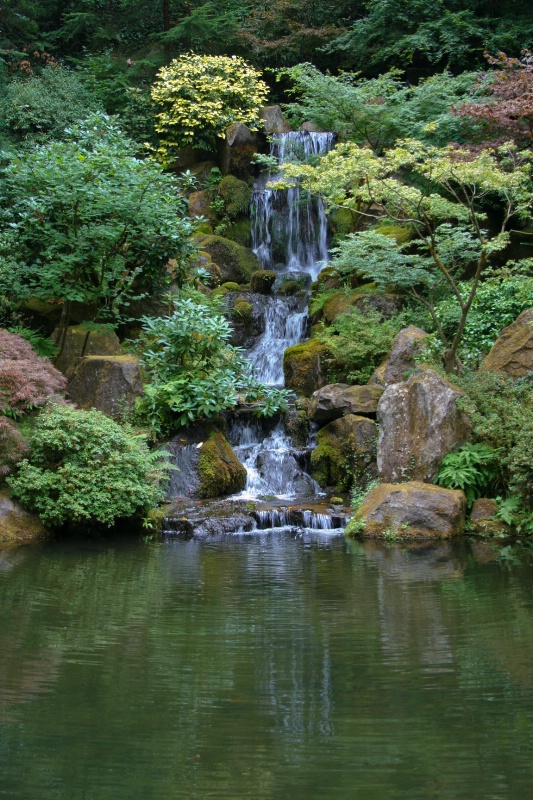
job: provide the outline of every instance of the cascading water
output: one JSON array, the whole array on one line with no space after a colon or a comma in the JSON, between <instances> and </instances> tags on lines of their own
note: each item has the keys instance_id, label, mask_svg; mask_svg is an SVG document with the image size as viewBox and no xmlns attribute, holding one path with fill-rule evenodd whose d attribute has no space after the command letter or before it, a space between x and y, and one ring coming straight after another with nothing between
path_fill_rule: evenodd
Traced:
<instances>
[{"instance_id":1,"label":"cascading water","mask_svg":"<svg viewBox=\"0 0 533 800\"><path fill-rule=\"evenodd\" d=\"M287 190L269 189L266 185L276 176L270 175L256 182L253 193L251 215L253 248L264 269L273 269L282 275L294 273L308 281L315 279L327 258L327 222L322 201L312 197L296 182ZM294 449L280 422L266 437L259 428L248 423L235 423L230 437L239 458L247 469L248 479L242 498L274 497L285 499L293 497L315 497L321 494L319 485L303 470L300 455ZM269 385L283 386L283 356L285 349L302 341L307 331L307 296L296 298L275 294L266 302L264 333L247 354L259 379ZM270 154L281 164L290 160L303 161L326 152L332 147L334 135L330 133L291 132L272 137Z\"/></svg>"}]
</instances>

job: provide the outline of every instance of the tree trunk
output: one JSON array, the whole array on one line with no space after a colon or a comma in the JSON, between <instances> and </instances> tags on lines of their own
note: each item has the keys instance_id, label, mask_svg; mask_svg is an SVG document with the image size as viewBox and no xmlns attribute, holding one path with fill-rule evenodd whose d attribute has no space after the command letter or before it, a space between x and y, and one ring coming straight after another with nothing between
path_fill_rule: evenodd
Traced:
<instances>
[{"instance_id":1,"label":"tree trunk","mask_svg":"<svg viewBox=\"0 0 533 800\"><path fill-rule=\"evenodd\" d=\"M163 28L166 33L170 28L170 17L169 0L163 0Z\"/></svg>"}]
</instances>

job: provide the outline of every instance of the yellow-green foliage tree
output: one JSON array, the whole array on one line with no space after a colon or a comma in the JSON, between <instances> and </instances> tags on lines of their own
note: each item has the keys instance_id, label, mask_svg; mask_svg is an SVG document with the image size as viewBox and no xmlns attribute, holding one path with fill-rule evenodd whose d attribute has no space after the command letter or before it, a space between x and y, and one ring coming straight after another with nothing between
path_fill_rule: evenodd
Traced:
<instances>
[{"instance_id":1,"label":"yellow-green foliage tree","mask_svg":"<svg viewBox=\"0 0 533 800\"><path fill-rule=\"evenodd\" d=\"M258 128L258 111L265 103L268 93L268 87L260 78L260 73L240 57L203 56L190 53L173 60L169 66L161 69L152 88L152 97L160 109L157 115L156 129L161 136L159 152L165 158L173 149L189 145L215 147L217 137L223 137L227 127L236 122L245 123L254 130Z\"/></svg>"}]
</instances>

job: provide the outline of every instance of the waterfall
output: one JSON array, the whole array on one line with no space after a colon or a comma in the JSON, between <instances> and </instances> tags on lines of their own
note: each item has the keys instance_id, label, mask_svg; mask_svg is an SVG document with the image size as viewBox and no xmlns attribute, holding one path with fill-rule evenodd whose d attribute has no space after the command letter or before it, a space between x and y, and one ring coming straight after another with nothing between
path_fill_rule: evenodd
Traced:
<instances>
[{"instance_id":1,"label":"waterfall","mask_svg":"<svg viewBox=\"0 0 533 800\"><path fill-rule=\"evenodd\" d=\"M274 269L278 271L305 271L315 280L322 264L327 259L327 222L322 201L312 197L296 182L287 190L266 189L266 184L277 176L270 175L256 182L252 198L252 247L264 269ZM270 155L278 159L278 163L282 164L292 160L305 161L325 153L332 147L334 138L332 133L293 132L272 136Z\"/></svg>"}]
</instances>

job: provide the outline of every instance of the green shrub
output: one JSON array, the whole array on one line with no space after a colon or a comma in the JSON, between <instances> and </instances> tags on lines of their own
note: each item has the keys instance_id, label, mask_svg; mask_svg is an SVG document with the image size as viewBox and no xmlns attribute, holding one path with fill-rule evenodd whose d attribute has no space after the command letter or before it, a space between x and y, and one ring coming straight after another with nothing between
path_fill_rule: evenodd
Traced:
<instances>
[{"instance_id":1,"label":"green shrub","mask_svg":"<svg viewBox=\"0 0 533 800\"><path fill-rule=\"evenodd\" d=\"M394 338L405 323L403 314L384 321L378 311L369 308L364 311L354 308L339 317L328 327L318 332L316 338L327 347L332 356L328 364L328 371L330 379L343 380L352 383L363 384L367 383L374 371L390 352Z\"/></svg>"},{"instance_id":2,"label":"green shrub","mask_svg":"<svg viewBox=\"0 0 533 800\"><path fill-rule=\"evenodd\" d=\"M38 514L45 525L54 527L67 525L84 526L102 525L111 526L115 521L142 515L159 503L163 496L161 480L165 472L165 466L160 453L149 451L143 437L127 425L122 426L98 411L80 411L68 406L49 405L40 413L30 440L30 457L20 462L18 474L8 479L13 493L27 509Z\"/></svg>"},{"instance_id":3,"label":"green shrub","mask_svg":"<svg viewBox=\"0 0 533 800\"><path fill-rule=\"evenodd\" d=\"M443 460L436 478L436 484L451 489L459 489L464 491L469 508L476 499L490 493L498 476L498 451L485 443L466 443L458 449L447 454Z\"/></svg>"}]
</instances>

